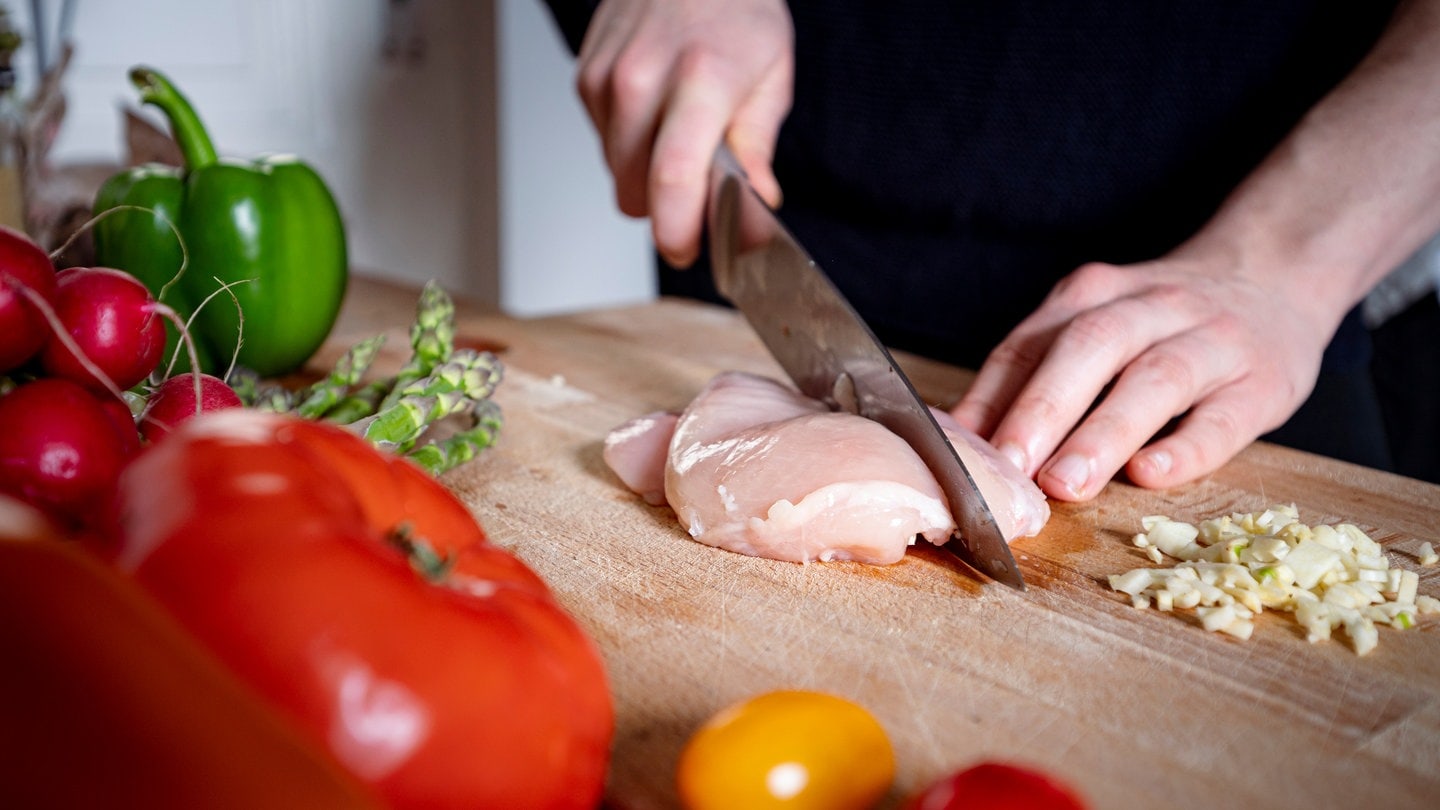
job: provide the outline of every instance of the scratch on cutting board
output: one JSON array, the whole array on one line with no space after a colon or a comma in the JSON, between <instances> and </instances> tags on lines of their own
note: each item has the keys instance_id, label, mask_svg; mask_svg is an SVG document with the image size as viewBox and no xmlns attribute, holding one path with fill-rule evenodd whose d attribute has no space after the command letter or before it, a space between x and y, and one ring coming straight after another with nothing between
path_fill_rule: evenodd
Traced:
<instances>
[{"instance_id":1,"label":"scratch on cutting board","mask_svg":"<svg viewBox=\"0 0 1440 810\"><path fill-rule=\"evenodd\" d=\"M717 632L719 644L719 660L715 662L715 671L723 677L725 673L729 656L729 631L731 623L730 610L730 602L734 592L735 580L730 578L726 583L720 594L720 599L717 624Z\"/></svg>"},{"instance_id":2,"label":"scratch on cutting board","mask_svg":"<svg viewBox=\"0 0 1440 810\"><path fill-rule=\"evenodd\" d=\"M1027 726L1025 736L1017 741L1017 747L1022 750L1039 752L1044 757L1055 757L1057 761L1064 761L1062 753L1074 747L1077 735L1071 734L1068 739L1059 742L1051 730L1059 724L1060 713L1056 712L1037 713L1039 720ZM1067 722L1063 727L1074 728Z\"/></svg>"},{"instance_id":3,"label":"scratch on cutting board","mask_svg":"<svg viewBox=\"0 0 1440 810\"><path fill-rule=\"evenodd\" d=\"M922 707L935 705L935 696L941 689L941 671L928 662L923 665L928 672L929 677L923 679L925 686L924 691L915 689L915 681L912 676L920 674L913 663L902 671L896 670L897 681L903 690L909 706ZM934 721L936 714L924 711L911 712L913 718L918 721L914 733L923 743L921 750L943 754L941 743Z\"/></svg>"},{"instance_id":4,"label":"scratch on cutting board","mask_svg":"<svg viewBox=\"0 0 1440 810\"><path fill-rule=\"evenodd\" d=\"M1353 723L1347 722L1342 716L1341 712L1349 703L1347 698L1351 684L1357 676L1358 671L1351 668L1345 668L1341 679L1337 682L1338 692L1338 699L1332 700L1325 703L1328 708L1326 715L1326 722L1322 724L1324 737L1327 743L1336 735L1339 730L1348 727L1353 727Z\"/></svg>"}]
</instances>

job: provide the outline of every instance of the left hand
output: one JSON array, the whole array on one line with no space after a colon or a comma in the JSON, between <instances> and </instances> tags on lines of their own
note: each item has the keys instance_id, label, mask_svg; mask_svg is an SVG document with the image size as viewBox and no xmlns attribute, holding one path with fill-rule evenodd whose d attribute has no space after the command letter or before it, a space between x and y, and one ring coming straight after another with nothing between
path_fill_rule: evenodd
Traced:
<instances>
[{"instance_id":1,"label":"left hand","mask_svg":"<svg viewBox=\"0 0 1440 810\"><path fill-rule=\"evenodd\" d=\"M988 357L971 388L953 410L955 417L1006 454L1052 498L1079 502L1094 497L1122 467L1135 484L1155 489L1177 485L1212 472L1263 433L1282 424L1307 397L1318 374L1320 358L1339 320L1311 297L1280 288L1263 275L1183 251L1155 261L1123 267L1100 263L1084 265L1059 283L1035 313L1022 321ZM1177 415L1182 417L1174 431L1154 439Z\"/></svg>"},{"instance_id":2,"label":"left hand","mask_svg":"<svg viewBox=\"0 0 1440 810\"><path fill-rule=\"evenodd\" d=\"M1433 91L1440 58L1440 0L1406 0L1369 56L1309 112L1188 241L1162 259L1123 267L1090 263L1071 274L995 349L953 414L1011 458L1053 498L1072 501L1091 499L1121 468L1140 487L1175 486L1210 473L1259 436L1283 423L1312 391L1324 349L1344 315L1375 283L1440 229L1440 96ZM1177 415L1182 417L1173 431L1155 439Z\"/></svg>"}]
</instances>

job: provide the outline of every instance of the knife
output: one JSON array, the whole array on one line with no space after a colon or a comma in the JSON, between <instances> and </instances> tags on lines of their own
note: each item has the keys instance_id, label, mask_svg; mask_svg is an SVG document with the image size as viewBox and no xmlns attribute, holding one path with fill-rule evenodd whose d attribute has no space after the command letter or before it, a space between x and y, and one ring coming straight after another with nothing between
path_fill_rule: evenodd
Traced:
<instances>
[{"instance_id":1,"label":"knife","mask_svg":"<svg viewBox=\"0 0 1440 810\"><path fill-rule=\"evenodd\" d=\"M756 333L803 394L880 423L907 441L938 480L959 529L959 539L941 545L972 567L1003 583L1024 591L1023 578L994 517L974 479L890 353L752 187L734 155L723 143L713 159L707 215L712 270L718 291L744 314Z\"/></svg>"}]
</instances>

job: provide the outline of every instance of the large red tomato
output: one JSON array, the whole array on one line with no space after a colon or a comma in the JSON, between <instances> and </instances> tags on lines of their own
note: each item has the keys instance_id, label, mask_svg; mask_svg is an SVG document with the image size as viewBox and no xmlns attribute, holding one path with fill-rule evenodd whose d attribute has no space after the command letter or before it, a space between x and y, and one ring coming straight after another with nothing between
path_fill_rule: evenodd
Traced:
<instances>
[{"instance_id":1,"label":"large red tomato","mask_svg":"<svg viewBox=\"0 0 1440 810\"><path fill-rule=\"evenodd\" d=\"M0 804L10 807L153 807L259 808L264 807L368 808L380 806L331 757L306 738L203 648L139 587L58 534L35 510L0 494L0 646L5 655L0 680Z\"/></svg>"},{"instance_id":2,"label":"large red tomato","mask_svg":"<svg viewBox=\"0 0 1440 810\"><path fill-rule=\"evenodd\" d=\"M544 808L595 807L603 786L614 714L597 649L534 573L510 553L488 542L467 510L450 492L408 462L375 450L357 437L326 424L231 409L195 418L136 459L120 479L121 539L108 553L244 679L301 723L356 775L397 806Z\"/></svg>"}]
</instances>

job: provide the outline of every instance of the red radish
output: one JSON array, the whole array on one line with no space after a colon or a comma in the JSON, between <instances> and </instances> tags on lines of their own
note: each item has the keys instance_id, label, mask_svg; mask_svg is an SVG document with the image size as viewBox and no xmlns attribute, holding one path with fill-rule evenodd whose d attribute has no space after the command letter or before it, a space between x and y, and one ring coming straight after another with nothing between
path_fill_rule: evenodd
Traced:
<instances>
[{"instance_id":1,"label":"red radish","mask_svg":"<svg viewBox=\"0 0 1440 810\"><path fill-rule=\"evenodd\" d=\"M44 378L21 385L0 399L0 490L36 506L59 522L74 525L94 525L109 515L116 483L125 461L121 438L97 398L80 385L66 379Z\"/></svg>"},{"instance_id":2,"label":"red radish","mask_svg":"<svg viewBox=\"0 0 1440 810\"><path fill-rule=\"evenodd\" d=\"M100 378L60 339L50 339L41 353L41 365L48 375L72 380L93 389L128 389L141 381L158 366L165 345L164 308L153 299L144 285L128 273L108 268L85 268L73 267L58 272L54 309L61 326L82 353L109 381Z\"/></svg>"},{"instance_id":3,"label":"red radish","mask_svg":"<svg viewBox=\"0 0 1440 810\"><path fill-rule=\"evenodd\" d=\"M42 349L51 333L42 315L26 296L24 290L28 290L48 301L54 301L57 286L55 269L47 255L23 233L0 225L0 336L0 374L19 367Z\"/></svg>"},{"instance_id":4,"label":"red radish","mask_svg":"<svg viewBox=\"0 0 1440 810\"><path fill-rule=\"evenodd\" d=\"M158 441L179 425L201 413L243 406L240 398L232 388L219 378L206 374L187 373L172 376L159 385L149 397L148 404L140 419L140 432L148 442ZM199 405L197 409L197 376L198 377Z\"/></svg>"},{"instance_id":5,"label":"red radish","mask_svg":"<svg viewBox=\"0 0 1440 810\"><path fill-rule=\"evenodd\" d=\"M140 434L134 415L125 401L107 392L98 392L94 394L102 408L110 419L120 439L123 455L127 459L141 450Z\"/></svg>"}]
</instances>

